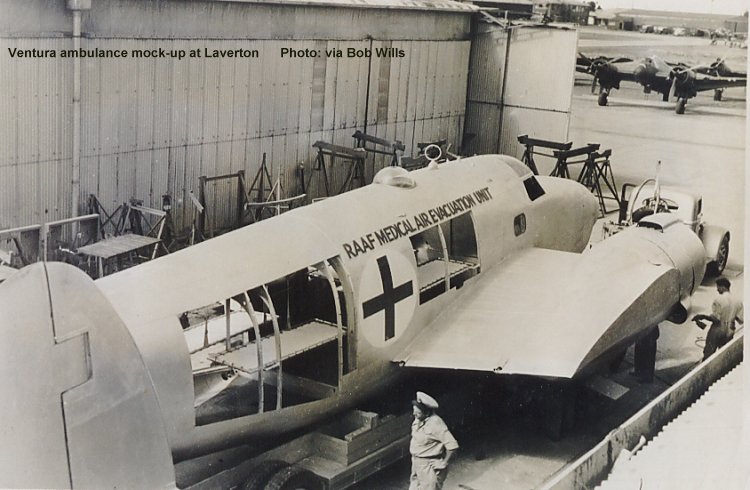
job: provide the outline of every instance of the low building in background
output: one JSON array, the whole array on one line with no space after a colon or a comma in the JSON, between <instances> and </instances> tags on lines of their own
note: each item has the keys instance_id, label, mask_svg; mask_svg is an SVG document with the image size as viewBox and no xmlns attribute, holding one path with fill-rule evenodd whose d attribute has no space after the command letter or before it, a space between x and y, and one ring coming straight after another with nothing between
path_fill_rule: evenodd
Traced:
<instances>
[{"instance_id":1,"label":"low building in background","mask_svg":"<svg viewBox=\"0 0 750 490\"><path fill-rule=\"evenodd\" d=\"M636 9L604 9L591 11L592 23L613 29L671 34L675 28L685 29L688 33L708 32L723 28L736 32L747 32L747 17L715 14L646 10Z\"/></svg>"}]
</instances>

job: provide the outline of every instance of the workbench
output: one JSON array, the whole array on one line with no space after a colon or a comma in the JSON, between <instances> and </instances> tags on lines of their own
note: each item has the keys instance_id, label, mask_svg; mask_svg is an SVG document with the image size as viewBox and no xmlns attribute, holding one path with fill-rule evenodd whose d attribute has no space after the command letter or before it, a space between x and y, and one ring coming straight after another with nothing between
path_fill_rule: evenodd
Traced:
<instances>
[{"instance_id":1,"label":"workbench","mask_svg":"<svg viewBox=\"0 0 750 490\"><path fill-rule=\"evenodd\" d=\"M81 247L77 250L77 253L87 258L94 258L97 263L98 277L104 277L104 266L106 261L115 258L120 258L135 252L139 249L147 247L153 247L153 252L149 255L153 258L160 239L152 237L133 234L126 234L108 238L92 244Z\"/></svg>"}]
</instances>

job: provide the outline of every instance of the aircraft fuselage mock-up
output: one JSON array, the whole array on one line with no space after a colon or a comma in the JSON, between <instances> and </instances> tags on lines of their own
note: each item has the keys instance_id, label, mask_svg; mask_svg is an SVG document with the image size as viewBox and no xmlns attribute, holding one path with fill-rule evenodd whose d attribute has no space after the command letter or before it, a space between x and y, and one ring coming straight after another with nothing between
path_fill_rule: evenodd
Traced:
<instances>
[{"instance_id":1,"label":"aircraft fuselage mock-up","mask_svg":"<svg viewBox=\"0 0 750 490\"><path fill-rule=\"evenodd\" d=\"M395 166L381 170L371 185L269 219L95 281L76 268L60 263L38 263L20 270L0 286L0 321L4 395L0 487L154 487L174 484L173 462L305 427L348 408L392 384L406 368L438 368L569 379L583 377L677 310L703 278L705 253L698 237L685 224L659 213L588 249L587 244L598 213L597 201L586 188L571 180L537 176L513 157L490 155L462 159L409 173ZM219 402L232 389L236 396L230 410Z\"/></svg>"}]
</instances>

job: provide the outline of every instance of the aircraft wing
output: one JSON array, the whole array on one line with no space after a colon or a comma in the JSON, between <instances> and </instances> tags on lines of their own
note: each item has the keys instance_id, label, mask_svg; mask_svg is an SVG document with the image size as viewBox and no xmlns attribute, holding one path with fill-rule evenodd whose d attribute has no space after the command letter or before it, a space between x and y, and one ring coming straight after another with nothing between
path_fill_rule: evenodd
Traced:
<instances>
[{"instance_id":1,"label":"aircraft wing","mask_svg":"<svg viewBox=\"0 0 750 490\"><path fill-rule=\"evenodd\" d=\"M703 91L731 87L743 87L747 85L747 78L731 77L719 77L707 75L698 75L694 83L695 85L696 91Z\"/></svg>"},{"instance_id":2,"label":"aircraft wing","mask_svg":"<svg viewBox=\"0 0 750 490\"><path fill-rule=\"evenodd\" d=\"M492 269L481 274L472 285L467 284L455 303L420 333L410 345L394 360L408 367L470 370L552 377L572 378L614 349L624 349L641 332L666 317L663 304L678 300L679 294L673 285L677 271L670 267L643 261L639 264L611 261L611 267L602 267L602 261L587 259L587 253L579 254L542 249L529 249L520 252Z\"/></svg>"}]
</instances>

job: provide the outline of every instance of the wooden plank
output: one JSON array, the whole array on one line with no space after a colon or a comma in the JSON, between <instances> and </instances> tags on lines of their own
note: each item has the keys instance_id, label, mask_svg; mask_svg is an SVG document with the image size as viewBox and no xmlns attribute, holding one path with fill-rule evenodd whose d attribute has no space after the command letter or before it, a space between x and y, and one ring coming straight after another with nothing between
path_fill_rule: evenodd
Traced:
<instances>
[{"instance_id":1,"label":"wooden plank","mask_svg":"<svg viewBox=\"0 0 750 490\"><path fill-rule=\"evenodd\" d=\"M325 458L340 464L345 465L349 464L347 452L347 444L342 440L317 432L314 435L314 450L312 454L318 454L325 455Z\"/></svg>"},{"instance_id":2,"label":"wooden plank","mask_svg":"<svg viewBox=\"0 0 750 490\"><path fill-rule=\"evenodd\" d=\"M314 456L298 462L298 464L328 479L328 489L332 490L348 488L372 474L408 455L408 449L411 436L408 435L388 446L379 450L357 462L340 470L322 465L320 461L316 461Z\"/></svg>"},{"instance_id":3,"label":"wooden plank","mask_svg":"<svg viewBox=\"0 0 750 490\"><path fill-rule=\"evenodd\" d=\"M390 444L394 441L410 434L411 420L411 414L405 414L368 431L361 433L350 442L347 447L347 464L351 464L365 457Z\"/></svg>"},{"instance_id":4,"label":"wooden plank","mask_svg":"<svg viewBox=\"0 0 750 490\"><path fill-rule=\"evenodd\" d=\"M78 253L84 255L106 259L110 258L158 243L160 240L156 238L133 234L128 234L114 237L79 248Z\"/></svg>"}]
</instances>

